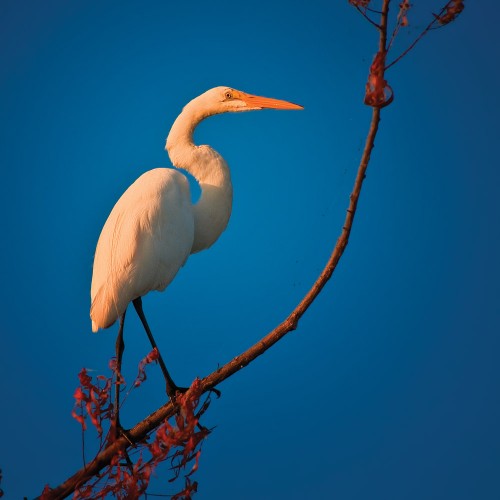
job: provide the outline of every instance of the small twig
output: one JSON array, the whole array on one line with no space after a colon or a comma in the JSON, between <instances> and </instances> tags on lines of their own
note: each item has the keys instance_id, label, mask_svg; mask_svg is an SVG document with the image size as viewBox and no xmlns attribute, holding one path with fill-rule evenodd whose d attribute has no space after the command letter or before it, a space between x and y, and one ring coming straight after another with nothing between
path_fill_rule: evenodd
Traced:
<instances>
[{"instance_id":1,"label":"small twig","mask_svg":"<svg viewBox=\"0 0 500 500\"><path fill-rule=\"evenodd\" d=\"M434 24L438 22L438 17L443 14L451 2L447 2L447 3L441 10L438 16L433 19L424 29L412 43L408 48L403 51L400 55L385 67L385 71L388 69L395 64L409 53L424 36L432 29Z\"/></svg>"},{"instance_id":2,"label":"small twig","mask_svg":"<svg viewBox=\"0 0 500 500\"><path fill-rule=\"evenodd\" d=\"M397 23L393 30L390 41L389 42L387 46L387 51L388 53L391 48L393 43L399 33L399 31L402 25L402 22L399 16L398 15Z\"/></svg>"},{"instance_id":3,"label":"small twig","mask_svg":"<svg viewBox=\"0 0 500 500\"><path fill-rule=\"evenodd\" d=\"M82 456L83 466L86 467L85 445L85 430L83 426L82 426L81 430L82 450ZM83 404L84 403L80 402L80 406L82 414L83 414Z\"/></svg>"},{"instance_id":4,"label":"small twig","mask_svg":"<svg viewBox=\"0 0 500 500\"><path fill-rule=\"evenodd\" d=\"M372 20L366 13L364 10L357 5L355 7L360 14L370 23L378 29L380 30L380 25L379 25Z\"/></svg>"},{"instance_id":5,"label":"small twig","mask_svg":"<svg viewBox=\"0 0 500 500\"><path fill-rule=\"evenodd\" d=\"M382 13L383 12L375 9L373 9L367 6L366 9L366 10L376 14L381 15Z\"/></svg>"}]
</instances>

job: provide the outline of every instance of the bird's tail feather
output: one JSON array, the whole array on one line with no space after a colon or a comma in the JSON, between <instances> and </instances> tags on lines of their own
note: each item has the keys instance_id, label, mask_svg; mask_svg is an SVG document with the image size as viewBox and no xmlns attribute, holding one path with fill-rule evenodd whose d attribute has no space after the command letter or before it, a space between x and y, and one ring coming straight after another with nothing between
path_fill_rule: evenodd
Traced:
<instances>
[{"instance_id":1,"label":"bird's tail feather","mask_svg":"<svg viewBox=\"0 0 500 500\"><path fill-rule=\"evenodd\" d=\"M104 329L109 327L114 324L114 323L124 312L128 303L125 299L120 300L120 294L113 293L107 285L103 285L98 291L91 304L90 315L92 322L92 331L96 332L100 329Z\"/></svg>"}]
</instances>

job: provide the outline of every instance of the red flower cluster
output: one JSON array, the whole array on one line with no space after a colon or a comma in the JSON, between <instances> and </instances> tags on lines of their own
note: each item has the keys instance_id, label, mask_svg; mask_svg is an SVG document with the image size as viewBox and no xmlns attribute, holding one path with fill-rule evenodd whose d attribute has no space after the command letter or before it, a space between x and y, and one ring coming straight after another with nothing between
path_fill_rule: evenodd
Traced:
<instances>
[{"instance_id":1,"label":"red flower cluster","mask_svg":"<svg viewBox=\"0 0 500 500\"><path fill-rule=\"evenodd\" d=\"M409 0L402 0L404 1L400 3L399 7L400 9L398 15L398 22L401 26L405 27L409 24L407 16L407 12L411 7Z\"/></svg>"},{"instance_id":2,"label":"red flower cluster","mask_svg":"<svg viewBox=\"0 0 500 500\"><path fill-rule=\"evenodd\" d=\"M83 430L86 430L86 426L84 408L91 421L101 438L103 432L102 421L106 419L111 420L111 416L113 411L113 406L110 400L110 391L112 384L112 379L104 376L98 376L97 380L105 382L103 387L92 383L92 379L87 373L87 371L84 367L78 374L81 386L77 388L74 394L75 402L75 407L72 412L72 416L82 425Z\"/></svg>"},{"instance_id":3,"label":"red flower cluster","mask_svg":"<svg viewBox=\"0 0 500 500\"><path fill-rule=\"evenodd\" d=\"M184 478L184 489L171 497L175 500L191 500L193 494L197 491L198 483L189 477L197 471L203 441L211 431L198 422L211 403L209 395L197 412L203 389L200 379L196 379L186 393L177 394L176 403L178 407L173 424L166 419L154 433L151 442L147 438L139 443L135 443L132 451L124 449L119 450L101 473L75 491L73 499L103 499L111 495L119 500L138 498L145 493L149 485L151 477L157 466L169 459L175 476L168 482L174 482L189 465L193 464ZM110 395L111 387L115 384L126 384L116 366L116 360L112 359L109 364L112 373L111 377L97 376L95 384L85 368L79 372L80 387L75 390L75 406L71 415L81 424L84 431L86 430L86 419L89 417L101 439L103 434L103 424L107 419L110 428L108 446L114 439L114 409ZM146 379L146 367L157 360L159 356L157 349L153 349L140 363L137 377L131 389L140 386ZM53 491L47 484L41 495L41 500L53 499Z\"/></svg>"},{"instance_id":4,"label":"red flower cluster","mask_svg":"<svg viewBox=\"0 0 500 500\"><path fill-rule=\"evenodd\" d=\"M195 461L187 477L194 473L198 468L198 463L201 452L199 448L202 442L211 431L199 424L199 418L207 409L208 403L204 404L199 412L195 414L203 388L199 379L195 379L189 390L183 394L178 394L177 399L179 406L179 411L175 416L175 427L166 420L157 430L153 442L147 445L152 457L151 463L155 465L168 457L171 449L178 448L170 457L173 468L175 472L175 476L171 481L175 480L191 461Z\"/></svg>"},{"instance_id":5,"label":"red flower cluster","mask_svg":"<svg viewBox=\"0 0 500 500\"><path fill-rule=\"evenodd\" d=\"M393 99L393 91L384 78L384 72L385 66L386 52L380 51L375 56L372 64L370 67L370 71L366 87L364 103L370 106L377 107L384 107L391 103Z\"/></svg>"},{"instance_id":6,"label":"red flower cluster","mask_svg":"<svg viewBox=\"0 0 500 500\"><path fill-rule=\"evenodd\" d=\"M194 461L190 471L185 477L184 489L171 497L175 500L190 500L196 491L198 485L196 481L192 482L190 477L198 468L199 459L201 452L201 444L210 431L199 424L199 418L207 410L209 402L205 402L200 410L196 412L200 397L203 391L200 380L196 378L189 391L183 394L178 394L177 401L179 408L175 418L175 425L170 424L167 420L156 430L153 441L149 443L145 442L137 444L136 450L139 454L139 458L134 464L125 450L121 450L113 458L110 464L95 481L79 488L75 493L74 499L90 498L95 499L104 499L108 495L112 495L118 499L139 498L148 488L151 476L159 464L169 459L175 474L169 482L175 481L190 463ZM149 452L150 458L145 460L143 456ZM106 484L99 484L104 480Z\"/></svg>"},{"instance_id":7,"label":"red flower cluster","mask_svg":"<svg viewBox=\"0 0 500 500\"><path fill-rule=\"evenodd\" d=\"M153 468L147 464L143 464L142 457L134 464L129 459L125 451L121 450L113 457L109 466L105 469L103 474L94 483L90 483L77 489L73 497L75 499L105 499L107 495L111 495L119 500L123 500L135 498L139 498L147 489ZM97 492L96 490L101 479L105 479L106 483Z\"/></svg>"},{"instance_id":8,"label":"red flower cluster","mask_svg":"<svg viewBox=\"0 0 500 500\"><path fill-rule=\"evenodd\" d=\"M368 7L371 0L349 0L349 3L354 6L360 8L366 8Z\"/></svg>"},{"instance_id":9,"label":"red flower cluster","mask_svg":"<svg viewBox=\"0 0 500 500\"><path fill-rule=\"evenodd\" d=\"M145 370L146 366L155 361L159 360L159 353L156 347L139 363L139 369L138 374L134 383L134 387L139 387L147 378Z\"/></svg>"},{"instance_id":10,"label":"red flower cluster","mask_svg":"<svg viewBox=\"0 0 500 500\"><path fill-rule=\"evenodd\" d=\"M176 494L171 497L171 500L191 500L192 496L197 490L198 483L195 481L191 483L190 478L186 476L186 484L184 490Z\"/></svg>"},{"instance_id":11,"label":"red flower cluster","mask_svg":"<svg viewBox=\"0 0 500 500\"><path fill-rule=\"evenodd\" d=\"M463 0L452 0L443 8L444 12L440 15L434 15L437 21L442 25L444 25L454 21L457 16L463 11L464 7Z\"/></svg>"}]
</instances>

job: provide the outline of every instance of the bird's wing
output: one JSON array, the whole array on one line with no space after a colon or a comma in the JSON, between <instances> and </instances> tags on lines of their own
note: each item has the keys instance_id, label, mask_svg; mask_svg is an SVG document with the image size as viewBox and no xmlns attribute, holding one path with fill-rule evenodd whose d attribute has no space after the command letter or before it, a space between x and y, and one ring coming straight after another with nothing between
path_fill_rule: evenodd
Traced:
<instances>
[{"instance_id":1,"label":"bird's wing","mask_svg":"<svg viewBox=\"0 0 500 500\"><path fill-rule=\"evenodd\" d=\"M103 228L96 249L91 290L93 331L110 326L123 314L129 302L153 290L163 290L172 280L189 255L192 247L194 235L194 222L188 182L184 175L172 169L156 169L145 173L133 184L127 190L117 202Z\"/></svg>"}]
</instances>

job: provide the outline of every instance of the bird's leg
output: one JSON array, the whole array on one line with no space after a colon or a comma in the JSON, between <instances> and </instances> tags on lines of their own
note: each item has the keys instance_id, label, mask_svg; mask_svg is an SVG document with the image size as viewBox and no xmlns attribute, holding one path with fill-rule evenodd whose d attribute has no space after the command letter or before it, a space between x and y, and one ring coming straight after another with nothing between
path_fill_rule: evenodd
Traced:
<instances>
[{"instance_id":1,"label":"bird's leg","mask_svg":"<svg viewBox=\"0 0 500 500\"><path fill-rule=\"evenodd\" d=\"M142 308L142 301L141 297L139 297L133 300L133 304L139 317L141 321L152 346L152 347L157 349L158 353L158 361L165 378L166 384L166 391L170 399L174 400L177 391L184 392L188 389L186 388L182 388L177 386L174 382L168 371L158 348L148 324Z\"/></svg>"},{"instance_id":2,"label":"bird's leg","mask_svg":"<svg viewBox=\"0 0 500 500\"><path fill-rule=\"evenodd\" d=\"M115 398L114 405L115 409L114 416L114 427L115 439L118 439L119 435L118 435L122 428L119 420L120 400L120 393L122 377L121 373L122 359L125 346L123 338L123 333L126 310L119 319L119 328L115 347L116 351L116 369L115 373L116 377L115 388Z\"/></svg>"}]
</instances>

